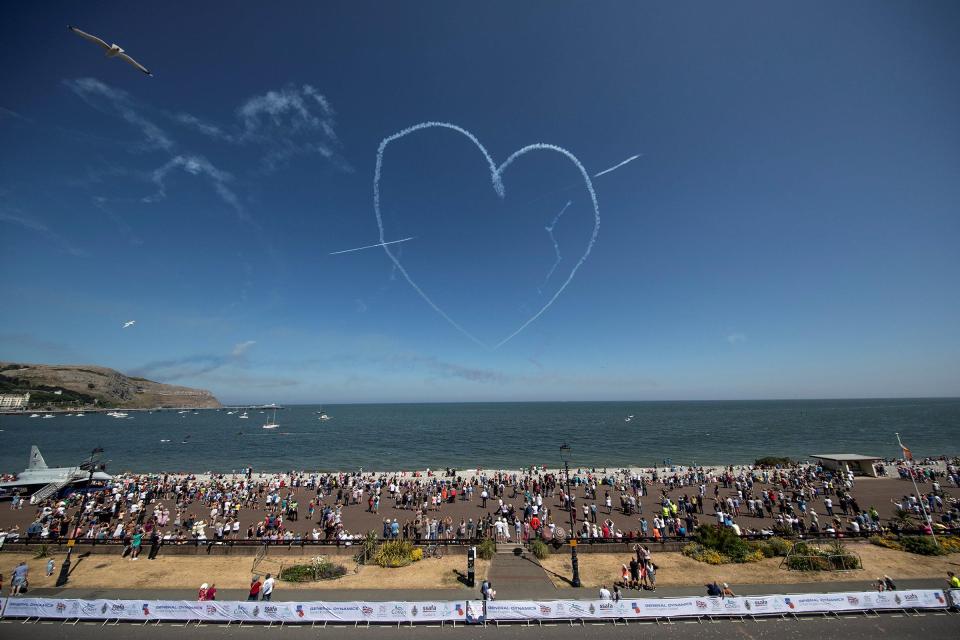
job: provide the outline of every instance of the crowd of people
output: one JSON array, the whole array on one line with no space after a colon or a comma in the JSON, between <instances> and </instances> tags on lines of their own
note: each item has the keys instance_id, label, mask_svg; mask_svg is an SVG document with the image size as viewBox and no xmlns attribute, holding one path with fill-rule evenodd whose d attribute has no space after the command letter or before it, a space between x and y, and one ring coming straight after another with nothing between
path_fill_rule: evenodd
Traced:
<instances>
[{"instance_id":1,"label":"crowd of people","mask_svg":"<svg viewBox=\"0 0 960 640\"><path fill-rule=\"evenodd\" d=\"M316 473L254 474L251 470L229 475L120 475L102 490L52 498L35 505L35 518L25 532L27 537L45 539L67 538L123 542L125 556L139 561L142 546L149 543L151 559L163 544L209 543L242 540L278 543L328 541L350 544L365 534L362 526L351 531L345 520L362 521L356 514L366 511L366 521L382 523L377 537L424 542L491 538L499 542L525 542L535 538L561 542L573 536L583 541L656 541L687 538L703 524L716 524L746 536L785 535L853 535L911 526L960 530L960 505L943 488L960 486L957 460L937 465L898 465L899 476L924 488L892 499L895 516L883 521L876 505L862 505L853 492L857 481L852 472L834 473L817 464L776 467L681 467L670 469L602 471L580 469L570 475L569 491L563 474L536 467L517 472L433 473ZM29 508L22 498L10 502L13 510ZM15 527L6 533L8 540L24 534ZM378 520L386 508L393 513Z\"/></svg>"}]
</instances>

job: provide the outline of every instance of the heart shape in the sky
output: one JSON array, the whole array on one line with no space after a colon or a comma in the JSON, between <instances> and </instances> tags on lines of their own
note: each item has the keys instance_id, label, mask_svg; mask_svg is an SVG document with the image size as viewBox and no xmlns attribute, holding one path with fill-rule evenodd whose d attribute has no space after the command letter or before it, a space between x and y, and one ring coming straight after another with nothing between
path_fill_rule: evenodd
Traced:
<instances>
[{"instance_id":1,"label":"heart shape in the sky","mask_svg":"<svg viewBox=\"0 0 960 640\"><path fill-rule=\"evenodd\" d=\"M550 151L562 154L575 165L581 174L591 199L595 220L591 238L584 252L570 271L566 279L547 302L533 314L522 322L519 327L494 345L492 349L497 349L516 336L543 314L556 300L569 284L580 267L589 256L598 236L600 221L599 206L590 176L578 158L566 149L552 144L538 143L528 145L514 152L498 167L490 154L474 135L457 125L441 122L423 122L404 129L382 140L378 149L374 179L374 210L384 251L412 287L432 308L461 333L484 348L492 347L477 338L459 324L443 309L430 298L412 278L386 243L380 205L380 184L384 153L389 144L408 135L428 128L443 128L452 130L465 136L480 150L489 165L493 189L502 199L505 195L502 177L504 172L517 158L534 151Z\"/></svg>"}]
</instances>

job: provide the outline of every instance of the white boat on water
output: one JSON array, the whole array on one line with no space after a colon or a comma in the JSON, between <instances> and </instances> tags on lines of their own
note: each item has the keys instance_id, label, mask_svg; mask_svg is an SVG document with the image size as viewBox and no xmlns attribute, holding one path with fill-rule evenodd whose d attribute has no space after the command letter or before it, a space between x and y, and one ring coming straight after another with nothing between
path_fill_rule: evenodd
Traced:
<instances>
[{"instance_id":1,"label":"white boat on water","mask_svg":"<svg viewBox=\"0 0 960 640\"><path fill-rule=\"evenodd\" d=\"M244 412L238 417L241 419L248 419L249 417L246 412Z\"/></svg>"},{"instance_id":2,"label":"white boat on water","mask_svg":"<svg viewBox=\"0 0 960 640\"><path fill-rule=\"evenodd\" d=\"M233 411L229 411L228 410L227 415L234 415L235 412Z\"/></svg>"},{"instance_id":3,"label":"white boat on water","mask_svg":"<svg viewBox=\"0 0 960 640\"><path fill-rule=\"evenodd\" d=\"M83 417L86 415L83 413L78 413L74 416L77 417Z\"/></svg>"},{"instance_id":4,"label":"white boat on water","mask_svg":"<svg viewBox=\"0 0 960 640\"><path fill-rule=\"evenodd\" d=\"M46 414L41 417L44 419L51 419L55 417L53 414Z\"/></svg>"},{"instance_id":5,"label":"white boat on water","mask_svg":"<svg viewBox=\"0 0 960 640\"><path fill-rule=\"evenodd\" d=\"M119 419L127 418L128 414L124 412L113 411L107 413L108 416Z\"/></svg>"},{"instance_id":6,"label":"white boat on water","mask_svg":"<svg viewBox=\"0 0 960 640\"><path fill-rule=\"evenodd\" d=\"M630 414L632 415L628 415L625 419L625 422L631 422L634 417L634 415Z\"/></svg>"},{"instance_id":7,"label":"white boat on water","mask_svg":"<svg viewBox=\"0 0 960 640\"><path fill-rule=\"evenodd\" d=\"M324 411L321 406L321 410L317 411L318 416L318 420L323 421L327 421L331 419L325 411Z\"/></svg>"},{"instance_id":8,"label":"white boat on water","mask_svg":"<svg viewBox=\"0 0 960 640\"><path fill-rule=\"evenodd\" d=\"M276 421L276 409L274 409L273 418L263 425L262 426L263 429L277 429L280 425Z\"/></svg>"},{"instance_id":9,"label":"white boat on water","mask_svg":"<svg viewBox=\"0 0 960 640\"><path fill-rule=\"evenodd\" d=\"M30 418L39 418L40 416L41 415L35 413L31 415L30 414Z\"/></svg>"}]
</instances>

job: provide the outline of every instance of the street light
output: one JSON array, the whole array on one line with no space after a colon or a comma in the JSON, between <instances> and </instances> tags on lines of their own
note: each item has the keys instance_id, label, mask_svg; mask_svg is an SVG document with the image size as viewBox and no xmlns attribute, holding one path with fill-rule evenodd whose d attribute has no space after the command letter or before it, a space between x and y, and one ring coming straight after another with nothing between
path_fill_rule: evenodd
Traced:
<instances>
[{"instance_id":1,"label":"street light","mask_svg":"<svg viewBox=\"0 0 960 640\"><path fill-rule=\"evenodd\" d=\"M564 467L566 480L566 488L570 527L570 535L571 561L573 573L571 585L578 589L581 585L577 552L577 537L575 532L575 528L569 470L569 455L572 448L564 442L560 447L560 457L564 463Z\"/></svg>"},{"instance_id":2,"label":"street light","mask_svg":"<svg viewBox=\"0 0 960 640\"><path fill-rule=\"evenodd\" d=\"M71 564L71 559L73 547L75 543L75 539L74 535L81 519L89 493L90 486L97 467L96 460L97 455L103 453L102 447L96 447L92 451L88 460L81 464L79 468L82 470L88 470L89 474L86 490L83 495L79 509L73 520L69 534L67 555L64 561L61 565L61 569L56 582L56 587L62 587L68 582Z\"/></svg>"}]
</instances>

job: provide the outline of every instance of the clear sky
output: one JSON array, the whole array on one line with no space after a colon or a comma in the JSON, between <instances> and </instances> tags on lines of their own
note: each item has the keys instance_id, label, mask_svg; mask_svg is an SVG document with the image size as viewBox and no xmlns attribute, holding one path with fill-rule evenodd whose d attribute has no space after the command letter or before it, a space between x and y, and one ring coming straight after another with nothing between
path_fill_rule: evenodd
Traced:
<instances>
[{"instance_id":1,"label":"clear sky","mask_svg":"<svg viewBox=\"0 0 960 640\"><path fill-rule=\"evenodd\" d=\"M209 388L225 401L289 402L771 398L960 395L960 3L870 2L601 2L5 3L0 11L0 305L0 360L101 364L157 380ZM378 147L384 138L425 120L453 123L473 134L497 166L529 143L548 143L569 150L591 176L640 153L639 158L592 180L599 205L599 233L586 181L572 159L551 149L525 153L500 174L501 199L482 149L458 131L431 127L387 144L379 183L384 240L415 239L391 246L397 265L382 247L338 255L329 253L381 242L372 196ZM69 23L118 44L155 74L150 78L65 29Z\"/></svg>"}]
</instances>

